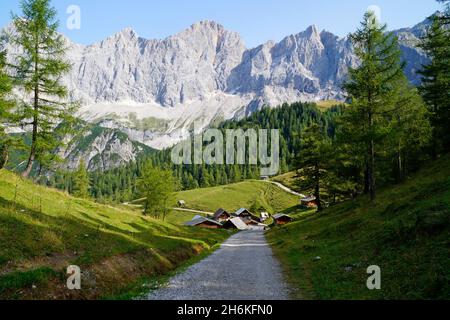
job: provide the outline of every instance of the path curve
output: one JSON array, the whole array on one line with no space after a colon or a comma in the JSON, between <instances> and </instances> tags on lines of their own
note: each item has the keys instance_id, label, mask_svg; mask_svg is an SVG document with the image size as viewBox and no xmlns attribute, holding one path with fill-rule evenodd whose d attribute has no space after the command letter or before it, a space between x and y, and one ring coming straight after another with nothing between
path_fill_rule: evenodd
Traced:
<instances>
[{"instance_id":1,"label":"path curve","mask_svg":"<svg viewBox=\"0 0 450 320\"><path fill-rule=\"evenodd\" d=\"M205 259L193 265L183 272L170 279L167 286L152 292L147 296L147 300L285 300L289 299L288 287L283 279L280 265L274 257L262 231L243 231L234 235L222 244L221 248Z\"/></svg>"},{"instance_id":2,"label":"path curve","mask_svg":"<svg viewBox=\"0 0 450 320\"><path fill-rule=\"evenodd\" d=\"M282 184L278 182L274 181L268 181L266 180L265 182L273 184L277 186L283 190L294 195L298 196L302 198L303 198L307 197L303 194L297 192Z\"/></svg>"}]
</instances>

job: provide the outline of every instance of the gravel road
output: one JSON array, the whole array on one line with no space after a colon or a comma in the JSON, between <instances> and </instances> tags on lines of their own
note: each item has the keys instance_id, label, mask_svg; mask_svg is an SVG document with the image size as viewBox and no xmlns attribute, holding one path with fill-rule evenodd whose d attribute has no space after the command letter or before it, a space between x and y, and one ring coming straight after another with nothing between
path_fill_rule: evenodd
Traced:
<instances>
[{"instance_id":1,"label":"gravel road","mask_svg":"<svg viewBox=\"0 0 450 320\"><path fill-rule=\"evenodd\" d=\"M221 248L205 259L190 267L186 271L175 276L170 280L167 286L150 293L147 298L151 300L285 300L289 299L287 286L283 280L279 263L273 256L272 251L266 240L262 231L243 231L234 235L222 244Z\"/></svg>"}]
</instances>

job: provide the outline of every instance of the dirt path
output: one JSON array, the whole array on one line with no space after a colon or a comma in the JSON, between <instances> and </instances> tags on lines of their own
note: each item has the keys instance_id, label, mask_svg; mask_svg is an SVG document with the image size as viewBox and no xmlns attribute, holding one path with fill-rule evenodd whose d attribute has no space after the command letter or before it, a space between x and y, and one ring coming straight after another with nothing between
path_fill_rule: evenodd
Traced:
<instances>
[{"instance_id":1,"label":"dirt path","mask_svg":"<svg viewBox=\"0 0 450 320\"><path fill-rule=\"evenodd\" d=\"M187 269L186 271L175 276L170 280L167 286L149 294L147 298L151 300L280 300L289 299L287 286L283 280L280 266L277 260L273 257L271 249L266 240L262 231L243 231L234 235L222 244L221 248L205 259Z\"/></svg>"},{"instance_id":2,"label":"dirt path","mask_svg":"<svg viewBox=\"0 0 450 320\"><path fill-rule=\"evenodd\" d=\"M172 208L172 210L179 211L194 213L203 214L206 216L210 215L214 215L214 213L212 212L203 211L190 209L180 208Z\"/></svg>"},{"instance_id":3,"label":"dirt path","mask_svg":"<svg viewBox=\"0 0 450 320\"><path fill-rule=\"evenodd\" d=\"M303 194L297 192L278 182L274 181L265 181L265 182L273 184L277 186L283 190L294 195L298 196L302 198L303 198L307 197Z\"/></svg>"}]
</instances>

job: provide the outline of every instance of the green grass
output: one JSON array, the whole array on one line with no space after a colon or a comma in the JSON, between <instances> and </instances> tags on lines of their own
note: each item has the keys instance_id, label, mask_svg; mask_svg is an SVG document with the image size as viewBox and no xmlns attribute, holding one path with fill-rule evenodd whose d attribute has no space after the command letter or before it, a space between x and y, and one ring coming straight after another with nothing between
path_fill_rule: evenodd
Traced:
<instances>
[{"instance_id":1,"label":"green grass","mask_svg":"<svg viewBox=\"0 0 450 320\"><path fill-rule=\"evenodd\" d=\"M273 229L267 236L275 251L285 268L290 282L297 290L294 294L295 298L340 299L450 299L450 157L446 156L428 167L404 183L380 191L376 203L370 204L366 198L332 207L319 214L301 213L294 215L298 220L291 224ZM382 289L371 291L366 288L367 268L372 265L378 265L381 269Z\"/></svg>"},{"instance_id":2,"label":"green grass","mask_svg":"<svg viewBox=\"0 0 450 320\"><path fill-rule=\"evenodd\" d=\"M266 182L253 180L250 180L239 183L223 186L185 191L177 193L176 200L185 200L187 208L203 211L214 212L218 209L222 208L228 211L233 212L238 209L244 207L254 211L255 214L259 214L262 211L266 211L272 214L283 211L294 206L298 205L299 201L298 197L287 192L272 184Z\"/></svg>"},{"instance_id":3,"label":"green grass","mask_svg":"<svg viewBox=\"0 0 450 320\"><path fill-rule=\"evenodd\" d=\"M340 105L344 104L342 102L335 100L324 100L322 101L316 102L316 104L319 110L324 111L326 111L334 106Z\"/></svg>"},{"instance_id":4,"label":"green grass","mask_svg":"<svg viewBox=\"0 0 450 320\"><path fill-rule=\"evenodd\" d=\"M55 271L51 269L46 267L36 269L32 270L23 272L18 271L10 273L0 277L0 294L8 290L19 289L25 287L31 287L34 285L38 285L44 282L50 278L56 275Z\"/></svg>"},{"instance_id":5,"label":"green grass","mask_svg":"<svg viewBox=\"0 0 450 320\"><path fill-rule=\"evenodd\" d=\"M137 212L126 208L101 205L90 201L73 198L62 192L36 185L5 170L0 170L0 254L0 298L42 298L46 286L51 290L50 282L56 282L58 288L52 297L67 298L67 292L62 288L65 283L65 268L73 263L94 276L93 286L86 284L88 290L81 290L75 298L99 298L106 295L118 294L132 282L141 277L153 278L173 270L182 263L201 253L209 250L229 236L227 232L220 230L208 230L184 227L143 216ZM36 290L31 290L29 281L10 280L19 279L40 268L48 268L55 271L60 276L52 276ZM11 281L19 285L10 286Z\"/></svg>"}]
</instances>

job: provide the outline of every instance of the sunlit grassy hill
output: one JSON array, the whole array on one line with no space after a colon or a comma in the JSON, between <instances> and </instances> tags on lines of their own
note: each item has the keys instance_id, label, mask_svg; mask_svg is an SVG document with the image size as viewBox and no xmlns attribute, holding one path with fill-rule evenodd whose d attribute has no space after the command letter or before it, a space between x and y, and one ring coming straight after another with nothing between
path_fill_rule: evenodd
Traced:
<instances>
[{"instance_id":1,"label":"sunlit grassy hill","mask_svg":"<svg viewBox=\"0 0 450 320\"><path fill-rule=\"evenodd\" d=\"M253 210L256 214L260 211L266 211L272 214L283 211L299 204L299 197L291 194L281 189L273 184L262 181L252 180L242 182L228 185L209 188L198 189L180 192L176 196L177 200L185 200L187 208L211 212L215 212L217 209L222 208L228 211L233 212L238 209L243 207Z\"/></svg>"},{"instance_id":2,"label":"sunlit grassy hill","mask_svg":"<svg viewBox=\"0 0 450 320\"><path fill-rule=\"evenodd\" d=\"M101 205L90 201L73 198L62 192L36 185L5 170L0 170L0 298L34 298L55 299L78 298L100 298L106 296L117 296L125 292L138 283L142 284L143 279L153 279L173 269L187 260L212 247L227 237L228 233L221 231L213 231L182 227L143 216L137 212L126 208ZM66 289L66 267L73 264L80 266L83 272L82 291L70 291Z\"/></svg>"},{"instance_id":3,"label":"sunlit grassy hill","mask_svg":"<svg viewBox=\"0 0 450 320\"><path fill-rule=\"evenodd\" d=\"M311 215L299 212L295 216L297 221L283 227L278 227L269 232L268 238L285 268L293 287L298 288L296 294L297 298L340 299L450 299L450 156L446 156L433 163L410 179L402 184L381 190L375 203L371 204L367 198L362 198L329 208L322 213ZM367 269L371 264L381 267L381 290L367 290L366 283L368 276Z\"/></svg>"}]
</instances>

